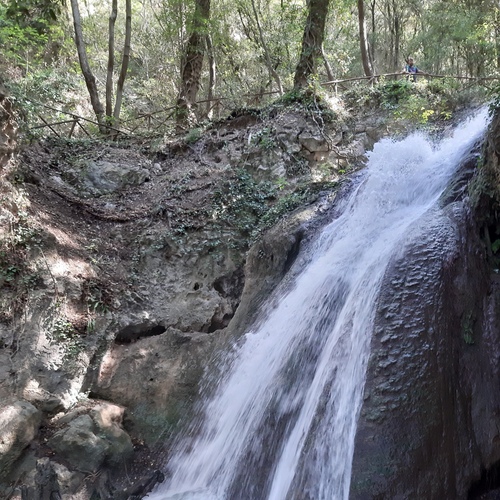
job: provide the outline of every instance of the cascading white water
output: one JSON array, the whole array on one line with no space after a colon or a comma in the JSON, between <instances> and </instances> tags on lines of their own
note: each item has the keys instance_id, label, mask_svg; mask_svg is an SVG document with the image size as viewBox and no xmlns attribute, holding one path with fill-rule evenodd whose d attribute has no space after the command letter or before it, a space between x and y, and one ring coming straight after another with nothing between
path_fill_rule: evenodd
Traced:
<instances>
[{"instance_id":1,"label":"cascading white water","mask_svg":"<svg viewBox=\"0 0 500 500\"><path fill-rule=\"evenodd\" d=\"M267 310L253 329L219 367L221 375L215 393L204 404L203 413L184 439L179 441L167 468L172 476L147 498L158 500L174 499L195 500L337 500L348 498L356 423L361 404L377 295L388 263L404 243L407 231L426 211L438 210L437 201L454 173L461 157L484 130L487 114L483 112L456 130L455 134L435 149L423 135L413 135L400 142L385 139L376 144L362 181L350 197L341 215L325 228L308 257L308 264L271 310Z\"/></svg>"}]
</instances>

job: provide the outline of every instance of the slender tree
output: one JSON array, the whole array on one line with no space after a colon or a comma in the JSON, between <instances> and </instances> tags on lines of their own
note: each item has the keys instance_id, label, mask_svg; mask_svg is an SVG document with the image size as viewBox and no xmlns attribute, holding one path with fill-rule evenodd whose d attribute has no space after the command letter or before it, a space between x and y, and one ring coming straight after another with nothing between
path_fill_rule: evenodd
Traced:
<instances>
[{"instance_id":1,"label":"slender tree","mask_svg":"<svg viewBox=\"0 0 500 500\"><path fill-rule=\"evenodd\" d=\"M210 0L195 0L195 9L191 25L190 34L186 45L181 72L181 86L177 101L177 131L180 132L185 129L194 118L194 111L197 96L200 86L205 49L207 29L210 15Z\"/></svg>"},{"instance_id":2,"label":"slender tree","mask_svg":"<svg viewBox=\"0 0 500 500\"><path fill-rule=\"evenodd\" d=\"M357 0L358 10L358 16L359 30L360 46L362 62L364 71L366 76L373 76L373 69L370 60L368 42L366 30L366 26L364 6L364 0Z\"/></svg>"},{"instance_id":3,"label":"slender tree","mask_svg":"<svg viewBox=\"0 0 500 500\"><path fill-rule=\"evenodd\" d=\"M113 107L112 103L113 85L114 59L115 59L114 47L114 33L118 7L117 8L118 0L112 0L112 5L109 19L108 40L108 64L107 68L106 91L106 114L108 117L112 116Z\"/></svg>"},{"instance_id":4,"label":"slender tree","mask_svg":"<svg viewBox=\"0 0 500 500\"><path fill-rule=\"evenodd\" d=\"M213 101L214 91L216 83L216 66L214 50L212 39L209 33L206 36L206 48L208 57L209 73L209 79L207 96L206 117L209 118L211 117L213 106Z\"/></svg>"},{"instance_id":5,"label":"slender tree","mask_svg":"<svg viewBox=\"0 0 500 500\"><path fill-rule=\"evenodd\" d=\"M126 77L130 58L131 42L131 16L132 18L131 0L126 0L126 12L125 35L124 47L122 61L121 69L117 84L116 97L115 106L113 116L115 124L118 125L120 114L123 95L124 84Z\"/></svg>"},{"instance_id":6,"label":"slender tree","mask_svg":"<svg viewBox=\"0 0 500 500\"><path fill-rule=\"evenodd\" d=\"M298 64L296 68L294 80L294 88L303 88L307 86L309 77L315 73L319 62L322 58L322 46L324 38L325 26L329 4L329 0L309 0L308 7L308 14L303 35L301 52Z\"/></svg>"},{"instance_id":7,"label":"slender tree","mask_svg":"<svg viewBox=\"0 0 500 500\"><path fill-rule=\"evenodd\" d=\"M87 56L83 34L81 18L78 2L78 0L71 0L71 4L74 23L75 39L80 65L90 97L91 103L99 125L99 129L101 133L105 133L109 131L109 121L113 118L115 127L118 124L121 108L124 84L126 78L130 56L131 34L131 0L126 0L126 12L125 39L121 69L117 85L114 112L112 109L112 100L113 80L115 45L114 34L117 15L117 0L112 0L112 6L109 21L108 44L108 58L105 99L106 105L105 111L100 100L96 79L90 67Z\"/></svg>"},{"instance_id":8,"label":"slender tree","mask_svg":"<svg viewBox=\"0 0 500 500\"><path fill-rule=\"evenodd\" d=\"M252 10L255 17L256 25L257 25L260 43L263 49L267 68L272 78L276 82L278 89L279 94L282 95L283 93L283 89L280 77L275 68L273 64L270 52L264 37L262 27L260 21L258 12L255 4L255 0L251 0Z\"/></svg>"},{"instance_id":9,"label":"slender tree","mask_svg":"<svg viewBox=\"0 0 500 500\"><path fill-rule=\"evenodd\" d=\"M83 35L80 11L78 4L78 0L71 0L72 13L74 22L75 38L75 42L78 54L80 65L86 84L89 94L92 106L98 122L100 131L105 134L106 130L104 116L104 109L100 100L99 97L97 85L95 77L89 65Z\"/></svg>"},{"instance_id":10,"label":"slender tree","mask_svg":"<svg viewBox=\"0 0 500 500\"><path fill-rule=\"evenodd\" d=\"M334 80L334 74L330 64L322 46L322 56L324 64L328 79L330 81Z\"/></svg>"}]
</instances>

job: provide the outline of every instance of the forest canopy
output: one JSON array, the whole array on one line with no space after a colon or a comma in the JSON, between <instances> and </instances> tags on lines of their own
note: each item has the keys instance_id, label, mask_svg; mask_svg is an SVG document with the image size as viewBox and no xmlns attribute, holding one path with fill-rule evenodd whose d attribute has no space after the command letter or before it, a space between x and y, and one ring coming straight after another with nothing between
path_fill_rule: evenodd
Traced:
<instances>
[{"instance_id":1,"label":"forest canopy","mask_svg":"<svg viewBox=\"0 0 500 500\"><path fill-rule=\"evenodd\" d=\"M174 117L181 130L198 121L226 114L240 106L256 106L295 88L313 87L332 80L400 72L410 54L423 72L448 76L473 77L497 76L500 72L500 9L497 0L307 0L84 0L0 0L0 73L9 90L23 105L28 118L37 116L42 105L53 114L60 110L91 118L102 132L142 116L157 123Z\"/></svg>"}]
</instances>

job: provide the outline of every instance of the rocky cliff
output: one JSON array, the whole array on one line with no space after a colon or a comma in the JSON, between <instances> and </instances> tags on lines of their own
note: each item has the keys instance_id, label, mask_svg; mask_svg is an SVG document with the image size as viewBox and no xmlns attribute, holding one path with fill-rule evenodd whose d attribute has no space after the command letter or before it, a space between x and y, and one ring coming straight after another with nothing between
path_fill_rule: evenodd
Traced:
<instances>
[{"instance_id":1,"label":"rocky cliff","mask_svg":"<svg viewBox=\"0 0 500 500\"><path fill-rule=\"evenodd\" d=\"M236 113L206 129L157 145L136 141L48 140L25 147L12 156L14 124L8 101L4 101L1 185L4 198L0 215L0 423L0 495L13 498L40 498L54 492L65 498L96 496L120 498L142 493L159 477L142 477L141 472L156 468L156 451L187 417L201 374L209 366L211 352L247 325L257 304L274 288L290 267L304 238L306 225L322 224L316 216L327 217L329 202L345 175L363 164L363 154L385 129L376 114L364 126L356 126L350 115L313 100ZM283 215L305 204L306 208L285 220Z\"/></svg>"},{"instance_id":2,"label":"rocky cliff","mask_svg":"<svg viewBox=\"0 0 500 500\"><path fill-rule=\"evenodd\" d=\"M499 486L495 480L500 457L500 440L498 416L500 410L499 359L500 332L498 262L497 249L491 242L497 240L498 173L499 123L497 115L491 124L486 145L480 145L461 165L459 177L441 201L442 215L415 229L386 275L379 303L362 409L357 432L350 498L471 498Z\"/></svg>"},{"instance_id":3,"label":"rocky cliff","mask_svg":"<svg viewBox=\"0 0 500 500\"><path fill-rule=\"evenodd\" d=\"M315 101L278 104L267 109L237 112L227 119L165 143L45 140L13 154L15 125L9 101L2 97L2 138L0 240L0 495L10 498L44 498L47 494L68 498L126 498L142 495L161 475L143 473L158 466L156 453L188 416L201 374L210 366L210 357L247 326L260 302L278 285L316 229L333 217L332 203L340 186L349 189L348 175L362 165L364 151L389 130L386 119L377 111L357 121L344 110ZM463 164L463 178L442 204L447 207L433 239L416 233L388 275L381 302L354 463L353 494L363 498L442 493L444 481L460 496L497 458L494 419L496 390L484 383L496 375L496 285L491 272L496 222L491 218L494 194L485 195L497 179L476 175L475 210L471 209L464 193L478 159ZM395 319L398 312L409 318L404 324ZM439 466L427 459L435 452Z\"/></svg>"}]
</instances>

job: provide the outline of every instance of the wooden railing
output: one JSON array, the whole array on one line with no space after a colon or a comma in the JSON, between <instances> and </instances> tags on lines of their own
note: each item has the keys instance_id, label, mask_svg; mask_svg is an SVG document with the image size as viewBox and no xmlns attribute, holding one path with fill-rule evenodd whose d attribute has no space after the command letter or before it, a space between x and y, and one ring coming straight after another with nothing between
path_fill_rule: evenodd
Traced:
<instances>
[{"instance_id":1,"label":"wooden railing","mask_svg":"<svg viewBox=\"0 0 500 500\"><path fill-rule=\"evenodd\" d=\"M111 135L133 136L140 130L143 134L152 135L165 131L170 123L172 130L174 123L176 106L170 106L163 109L141 114L125 120L120 121L119 126L105 125ZM47 128L58 137L73 137L77 130L81 130L88 138L97 134L86 127L89 123L94 125L96 130L99 126L97 121L28 99L34 104L58 114L67 116L70 118L50 122L38 112L37 117L43 123L30 127L31 131ZM333 87L336 94L341 87L344 91L350 83L365 82L372 85L378 83L384 79L406 79L409 75L403 72L399 72L332 80L321 83L322 87ZM223 114L231 112L231 108L224 103L234 101L235 97L215 97L197 101L197 107L205 107L204 114L207 118L214 111L217 118L221 118ZM420 72L416 74L417 78L424 77L428 79L453 79L473 82L476 85L488 86L486 82L499 81L500 76L475 77L456 75L443 75ZM255 94L244 94L240 97L247 98L247 106L261 104L265 97L279 94L279 91L268 91Z\"/></svg>"}]
</instances>

